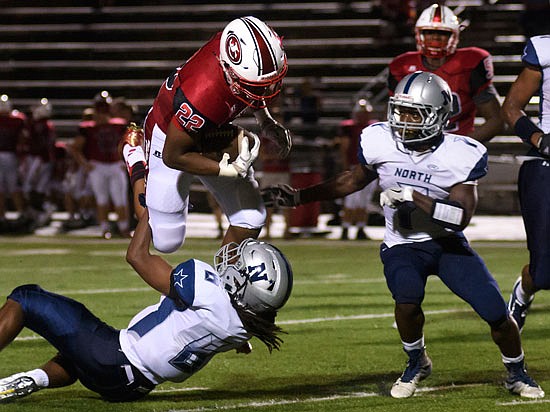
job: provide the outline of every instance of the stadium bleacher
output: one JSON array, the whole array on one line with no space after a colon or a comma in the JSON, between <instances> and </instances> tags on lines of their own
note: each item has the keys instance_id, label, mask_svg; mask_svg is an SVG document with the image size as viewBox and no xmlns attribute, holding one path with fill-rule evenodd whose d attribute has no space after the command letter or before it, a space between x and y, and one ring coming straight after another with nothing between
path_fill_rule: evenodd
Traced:
<instances>
[{"instance_id":1,"label":"stadium bleacher","mask_svg":"<svg viewBox=\"0 0 550 412\"><path fill-rule=\"evenodd\" d=\"M249 1L214 3L158 1L153 5L121 0L85 2L63 0L58 2L35 1L33 7L21 6L20 2L4 1L0 21L0 93L8 94L16 107L26 110L43 96L49 98L54 108L54 122L60 139L69 139L75 135L82 112L98 91L106 89L114 96L123 96L140 111L136 118L143 118L165 76L186 59L216 31L222 29L229 20L244 14L252 14L268 22L283 36L289 63L289 71L285 83L288 88L298 86L304 77L316 77L323 97L322 114L314 137L332 139L339 121L348 117L357 95L361 90L368 92L379 111L384 113L385 97L384 69L393 56L415 48L413 35L395 36L390 23L380 18L376 12L375 1L329 2L288 1L262 3ZM478 46L486 49L494 55L496 88L503 98L521 68L519 57L525 41L518 20L523 5L518 1L504 0L496 2L472 0L468 1L446 1L448 6L458 11L468 25L461 35L460 46ZM519 141L508 132L488 144L489 154L502 160L501 154L519 155L524 149ZM323 140L309 142L299 139L303 131L299 116L299 107L292 106L287 109L292 120L289 125L297 137L297 147L307 151ZM510 176L504 184L513 186L515 177ZM530 105L529 110L536 111L536 105Z\"/></svg>"}]
</instances>

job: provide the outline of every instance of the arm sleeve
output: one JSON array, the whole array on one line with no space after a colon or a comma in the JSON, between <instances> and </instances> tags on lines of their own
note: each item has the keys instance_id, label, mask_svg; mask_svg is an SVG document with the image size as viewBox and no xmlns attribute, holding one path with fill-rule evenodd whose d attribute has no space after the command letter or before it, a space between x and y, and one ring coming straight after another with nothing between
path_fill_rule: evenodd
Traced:
<instances>
[{"instance_id":1,"label":"arm sleeve","mask_svg":"<svg viewBox=\"0 0 550 412\"><path fill-rule=\"evenodd\" d=\"M470 87L472 91L474 101L477 103L482 103L489 100L493 96L497 97L497 93L492 83L492 80L494 76L494 69L491 55L486 52L479 56L481 57L477 65L472 70L470 78Z\"/></svg>"}]
</instances>

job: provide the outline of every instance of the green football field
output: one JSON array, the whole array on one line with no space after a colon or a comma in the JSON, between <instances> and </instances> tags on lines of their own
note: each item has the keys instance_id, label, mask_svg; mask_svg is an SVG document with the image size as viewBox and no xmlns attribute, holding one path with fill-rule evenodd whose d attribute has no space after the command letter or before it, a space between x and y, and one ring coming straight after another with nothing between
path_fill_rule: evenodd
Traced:
<instances>
[{"instance_id":1,"label":"green football field","mask_svg":"<svg viewBox=\"0 0 550 412\"><path fill-rule=\"evenodd\" d=\"M424 307L426 318L425 333L427 348L434 365L432 375L421 383L415 397L403 400L392 399L389 395L390 386L403 370L406 361L397 332L393 327L393 303L384 281L378 254L378 242L311 240L273 241L287 255L293 266L295 283L293 293L286 307L279 313L278 322L287 332L281 351L270 354L260 341L252 340L254 351L249 356L231 352L218 355L201 371L184 383L161 385L142 401L129 404L108 404L78 383L68 388L44 390L10 404L0 405L0 410L33 412L38 411L256 411L408 411L546 411L550 409L550 293L540 292L529 315L523 337L529 372L548 393L548 400L528 401L507 393L502 384L506 374L498 351L490 337L489 328L466 304L450 293L436 277L429 279ZM157 302L158 294L147 287L124 260L127 242L57 236L49 238L29 237L0 237L0 294L5 296L17 285L35 282L47 289L70 296L86 304L96 315L117 328L124 328L133 315L146 306ZM498 281L507 300L513 283L527 258L524 242L477 242L472 245L481 255ZM54 355L55 351L45 341L25 329L17 340L0 354L0 377L37 367ZM165 257L174 264L192 257L211 262L218 245L216 240L188 239L181 252Z\"/></svg>"}]
</instances>

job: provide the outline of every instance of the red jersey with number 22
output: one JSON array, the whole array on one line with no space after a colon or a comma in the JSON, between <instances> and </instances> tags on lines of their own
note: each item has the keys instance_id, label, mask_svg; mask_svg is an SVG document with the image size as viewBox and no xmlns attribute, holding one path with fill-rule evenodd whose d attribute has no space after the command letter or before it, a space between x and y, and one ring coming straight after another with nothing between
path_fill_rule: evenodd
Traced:
<instances>
[{"instance_id":1,"label":"red jersey with number 22","mask_svg":"<svg viewBox=\"0 0 550 412\"><path fill-rule=\"evenodd\" d=\"M148 115L145 129L146 137L150 138L154 124L158 125L162 131L166 133L170 122L174 123L179 129L194 132L220 126L233 120L248 106L233 95L230 90L219 62L219 52L221 33L217 33L214 37L193 55L184 65L177 68L163 83Z\"/></svg>"}]
</instances>

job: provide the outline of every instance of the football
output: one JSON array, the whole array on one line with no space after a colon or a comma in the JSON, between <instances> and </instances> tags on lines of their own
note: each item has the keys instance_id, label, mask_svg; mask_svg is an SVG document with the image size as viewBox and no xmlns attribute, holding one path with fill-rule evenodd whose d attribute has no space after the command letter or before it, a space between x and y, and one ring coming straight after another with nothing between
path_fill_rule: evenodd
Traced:
<instances>
[{"instance_id":1,"label":"football","mask_svg":"<svg viewBox=\"0 0 550 412\"><path fill-rule=\"evenodd\" d=\"M239 150L240 144L243 138L248 138L250 147L254 144L252 139L245 135L244 129L235 126L233 130L224 129L223 131L218 130L211 132L207 132L200 138L203 140L201 145L203 149L201 153L203 156L218 162L222 159L224 153L228 153L230 156L230 163L236 159L239 154Z\"/></svg>"}]
</instances>

